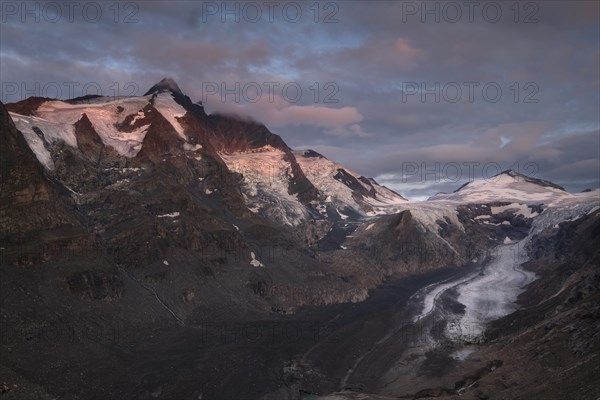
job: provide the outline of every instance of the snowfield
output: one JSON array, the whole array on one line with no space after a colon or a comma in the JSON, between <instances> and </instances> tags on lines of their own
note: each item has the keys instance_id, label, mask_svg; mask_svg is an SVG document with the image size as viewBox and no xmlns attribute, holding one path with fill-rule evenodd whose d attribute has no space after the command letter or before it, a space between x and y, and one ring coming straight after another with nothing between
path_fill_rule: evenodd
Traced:
<instances>
[{"instance_id":1,"label":"snowfield","mask_svg":"<svg viewBox=\"0 0 600 400\"><path fill-rule=\"evenodd\" d=\"M464 203L487 203L497 201L502 201L531 204L532 203L548 203L560 199L573 197L573 194L561 190L554 187L542 186L525 180L520 176L514 177L503 173L494 177L486 179L472 181L456 192L449 194L438 194L432 197L431 200L446 200Z\"/></svg>"},{"instance_id":2,"label":"snowfield","mask_svg":"<svg viewBox=\"0 0 600 400\"><path fill-rule=\"evenodd\" d=\"M10 112L10 114L16 126L23 134L28 144L38 159L47 169L52 170L54 166L48 149L44 146L44 142L32 128L37 127L43 134L45 141L49 144L58 141L62 141L72 147L77 147L74 124L86 114L94 129L100 137L104 145L114 148L118 154L127 157L135 157L140 150L150 124L139 127L130 132L121 132L117 127L123 125L126 118L131 115L135 115L129 125L145 117L143 110L150 102L152 95L137 97L113 98L105 97L95 98L80 104L72 104L58 100L45 102L37 110L34 116L26 116ZM177 119L185 116L186 110L174 100L173 96L167 92L162 92L157 94L154 100L154 107L166 119L181 138L187 140L184 129ZM189 151L198 151L201 147L189 145Z\"/></svg>"},{"instance_id":3,"label":"snowfield","mask_svg":"<svg viewBox=\"0 0 600 400\"><path fill-rule=\"evenodd\" d=\"M187 137L184 132L184 128L180 124L178 120L186 114L186 110L179 104L175 101L171 93L167 92L162 92L157 94L156 98L154 100L154 106L161 114L173 127L180 137L187 141Z\"/></svg>"},{"instance_id":4,"label":"snowfield","mask_svg":"<svg viewBox=\"0 0 600 400\"><path fill-rule=\"evenodd\" d=\"M298 199L296 194L292 195L288 193L289 184L292 177L291 164L284 159L285 155L284 151L268 146L258 149L254 149L250 151L230 154L221 153L219 154L231 171L243 174L243 191L247 207L254 212L263 212L278 221L291 226L295 226L309 218L309 214L305 206Z\"/></svg>"},{"instance_id":5,"label":"snowfield","mask_svg":"<svg viewBox=\"0 0 600 400\"><path fill-rule=\"evenodd\" d=\"M325 202L336 204L340 208L346 207L351 208L360 214L367 215L364 210L364 205L359 203L355 197L355 192L347 185L343 182L335 178L339 170L343 170L358 180L359 184L366 190L371 190L370 186L360 180L361 175L356 173L341 165L331 161L326 158L308 150L296 150L294 154L305 175L313 184L326 198ZM388 189L371 181L372 186L375 190L377 198L365 197L363 201L367 205L376 210L370 214L375 215L379 210L379 213L386 214L390 206L400 204L407 203L407 200Z\"/></svg>"}]
</instances>

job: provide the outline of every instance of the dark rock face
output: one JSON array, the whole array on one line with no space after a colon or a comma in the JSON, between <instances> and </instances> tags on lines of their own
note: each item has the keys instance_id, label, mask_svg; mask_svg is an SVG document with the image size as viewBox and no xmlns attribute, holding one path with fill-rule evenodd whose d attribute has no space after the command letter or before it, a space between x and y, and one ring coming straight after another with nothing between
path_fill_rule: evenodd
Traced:
<instances>
[{"instance_id":1,"label":"dark rock face","mask_svg":"<svg viewBox=\"0 0 600 400\"><path fill-rule=\"evenodd\" d=\"M253 121L245 120L235 116L211 115L209 119L210 126L212 133L211 141L214 147L219 151L231 153L245 151L269 145L284 152L290 150L281 137L272 133L262 124Z\"/></svg>"},{"instance_id":2,"label":"dark rock face","mask_svg":"<svg viewBox=\"0 0 600 400\"><path fill-rule=\"evenodd\" d=\"M163 78L162 80L150 88L144 95L145 96L158 92L162 92L166 91L175 94L183 96L183 94L177 83L171 78Z\"/></svg>"},{"instance_id":3,"label":"dark rock face","mask_svg":"<svg viewBox=\"0 0 600 400\"><path fill-rule=\"evenodd\" d=\"M23 137L17 130L9 116L5 106L0 102L0 153L2 170L0 197L3 206L0 210L2 229L0 233L0 242L7 244L22 244L29 238L41 231L61 228L70 229L77 229L78 223L68 211L64 201L58 190L45 176L42 168Z\"/></svg>"},{"instance_id":4,"label":"dark rock face","mask_svg":"<svg viewBox=\"0 0 600 400\"><path fill-rule=\"evenodd\" d=\"M123 282L117 270L108 270L106 271L87 271L77 272L67 277L66 282L70 292L84 298L91 300L115 300L122 296L124 287Z\"/></svg>"},{"instance_id":5,"label":"dark rock face","mask_svg":"<svg viewBox=\"0 0 600 400\"><path fill-rule=\"evenodd\" d=\"M159 161L168 156L172 156L177 157L182 153L184 140L178 134L165 118L149 103L144 110L146 117L142 123L150 124L140 151L136 157L142 160L147 160L153 162Z\"/></svg>"},{"instance_id":6,"label":"dark rock face","mask_svg":"<svg viewBox=\"0 0 600 400\"><path fill-rule=\"evenodd\" d=\"M3 105L8 111L17 113L23 115L33 115L39 106L45 102L51 100L51 99L40 97L31 97L24 100L14 103Z\"/></svg>"},{"instance_id":7,"label":"dark rock face","mask_svg":"<svg viewBox=\"0 0 600 400\"><path fill-rule=\"evenodd\" d=\"M350 174L345 170L341 168L337 170L337 174L333 178L343 183L350 188L356 193L356 200L360 201L362 197L375 197L375 192L373 188L370 192L363 186L359 183L357 178Z\"/></svg>"},{"instance_id":8,"label":"dark rock face","mask_svg":"<svg viewBox=\"0 0 600 400\"><path fill-rule=\"evenodd\" d=\"M450 237L451 226L447 224L447 232L442 231L442 237L426 231L415 219L409 210L392 215L380 217L375 225L367 231L354 232L352 240L349 242L351 253L350 257L359 260L358 264L371 265L374 270L369 271L372 278L379 276L378 280L383 280L385 275L404 276L408 274L418 274L445 266L461 266L467 262L468 254L459 254L446 242L443 236ZM464 238L464 233L448 241L454 245Z\"/></svg>"},{"instance_id":9,"label":"dark rock face","mask_svg":"<svg viewBox=\"0 0 600 400\"><path fill-rule=\"evenodd\" d=\"M246 121L236 117L217 115L212 115L208 117L208 122L211 129L211 134L210 141L213 147L218 151L230 153L246 151L267 146L271 146L284 152L286 161L290 163L292 171L294 177L290 180L288 190L289 194L297 194L300 201L307 203L317 199L318 195L318 191L306 177L303 170L300 167L292 151L278 135L272 133L262 124L251 121Z\"/></svg>"},{"instance_id":10,"label":"dark rock face","mask_svg":"<svg viewBox=\"0 0 600 400\"><path fill-rule=\"evenodd\" d=\"M91 162L100 163L106 159L113 160L119 157L115 150L111 147L104 145L100 137L95 130L87 115L84 113L80 120L75 123L75 133L78 146L82 153L89 158Z\"/></svg>"}]
</instances>

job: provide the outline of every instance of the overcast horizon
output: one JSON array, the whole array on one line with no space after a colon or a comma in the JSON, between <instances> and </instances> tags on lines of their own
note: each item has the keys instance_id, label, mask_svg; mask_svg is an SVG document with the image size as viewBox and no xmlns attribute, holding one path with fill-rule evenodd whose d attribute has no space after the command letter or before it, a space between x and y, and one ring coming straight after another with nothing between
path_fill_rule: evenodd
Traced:
<instances>
[{"instance_id":1,"label":"overcast horizon","mask_svg":"<svg viewBox=\"0 0 600 400\"><path fill-rule=\"evenodd\" d=\"M163 77L172 77L193 101L202 101L208 112L233 113L259 121L281 136L293 149L309 148L412 199L424 199L440 191L451 192L470 179L488 178L508 168L556 183L573 192L600 187L600 9L597 1L464 2L359 1L291 2L86 2L6 2L1 2L0 57L1 102L15 102L33 95L66 99L87 94L120 95L142 95Z\"/></svg>"}]
</instances>

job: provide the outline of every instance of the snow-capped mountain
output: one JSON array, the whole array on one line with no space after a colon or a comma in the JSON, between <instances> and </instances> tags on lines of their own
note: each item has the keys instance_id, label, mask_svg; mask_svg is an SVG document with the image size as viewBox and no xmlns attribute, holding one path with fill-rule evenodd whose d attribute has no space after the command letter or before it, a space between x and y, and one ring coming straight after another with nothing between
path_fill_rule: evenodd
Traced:
<instances>
[{"instance_id":1,"label":"snow-capped mountain","mask_svg":"<svg viewBox=\"0 0 600 400\"><path fill-rule=\"evenodd\" d=\"M508 170L489 178L471 181L462 186L451 194L439 193L428 200L447 200L468 203L474 203L488 201L504 201L515 200L530 203L548 202L557 199L572 197L573 195L565 191L565 189L549 181L529 177L512 170Z\"/></svg>"},{"instance_id":2,"label":"snow-capped mountain","mask_svg":"<svg viewBox=\"0 0 600 400\"><path fill-rule=\"evenodd\" d=\"M192 103L173 79L165 78L153 86L144 96L115 98L92 96L67 101L40 99L34 102L29 100L9 106L11 117L37 158L48 171L54 171L55 165L51 151L53 144L62 143L89 153L89 144L95 144L95 153L101 151L132 160L148 158L157 160L175 156L182 156L199 161L207 154L225 163L228 171L241 174L243 178L242 191L249 210L272 218L283 224L294 226L314 218L328 218L328 210L344 220L349 215L358 216L386 212L384 206L406 201L400 195L313 152L307 151L292 151L279 136L272 133L262 124L221 115L207 116L200 105ZM101 143L105 149L96 148Z\"/></svg>"},{"instance_id":3,"label":"snow-capped mountain","mask_svg":"<svg viewBox=\"0 0 600 400\"><path fill-rule=\"evenodd\" d=\"M119 155L128 158L133 158L140 152L147 134L151 131L152 126L161 126L160 135L174 135L173 141L181 142L181 150L198 151L202 146L192 141L199 136L189 137L185 134L186 126L182 119L188 112L174 98L171 90L158 90L141 97L112 98L108 97L95 97L70 101L48 100L41 103L27 115L10 112L11 116L17 127L23 134L34 154L48 170L54 169L49 149L53 143L62 142L74 148L78 147L78 125L89 123L103 145L112 149Z\"/></svg>"},{"instance_id":4,"label":"snow-capped mountain","mask_svg":"<svg viewBox=\"0 0 600 400\"><path fill-rule=\"evenodd\" d=\"M559 302L528 315L546 315L554 325L556 312L570 314L563 318L565 332L572 323L589 330L597 282L597 264L588 260L599 234L600 190L575 195L549 182L506 171L489 179L470 182L453 193L437 195L426 201L414 202L311 150L293 150L261 123L223 115L206 115L201 104L192 102L172 79L163 79L142 96L115 98L92 96L65 101L35 98L0 107L1 188L0 227L1 311L3 324L25 328L27 332L0 349L9 356L11 371L25 371L33 382L63 393L66 374L101 369L110 385L89 372L83 385L79 374L67 380L80 398L182 398L191 383L207 377L201 393L211 398L224 395L224 385L210 386L225 375L243 383L226 388L230 398L237 398L251 391L253 399L273 390L273 398L289 398L280 381L255 389L257 376L282 376L285 382L301 379L322 381L328 369L326 361L303 375L303 366L322 350L323 339L315 346L323 314L342 324L342 336L369 331L350 344L367 346L357 355L344 349L336 354L357 356L333 361L348 364L346 377L333 377L349 383L362 362L393 361L385 344L395 340L398 326L393 326L389 337L372 335L383 325L351 321L360 307L345 315L337 305L329 311L315 308L326 304L367 302L372 290L387 281L406 278L418 283L464 271L465 281L423 287L424 308L417 316L421 320L438 311L462 325L466 317L480 324L477 334L483 334L489 321L515 309L514 300L533 279L542 279L547 264L557 268L536 289L541 301ZM226 343L215 352L198 351L198 345L215 327L202 324L217 321L230 333L231 323L274 322L266 337L296 316L310 334L297 366L272 365L259 341ZM170 385L149 389L154 374L137 375L135 388L113 371L114 359L127 359L132 371L161 363ZM122 336L118 343L81 343L69 336L84 318L84 331L103 327ZM395 299L396 287L391 284L367 311L387 306L393 319L402 318L405 298ZM29 332L43 331L43 327L66 326L67 340L48 343L31 341ZM542 258L536 271L521 275L521 264ZM61 379L39 378L39 363ZM194 357L170 365L174 351ZM396 365L401 371L411 369L416 356ZM269 368L268 373L247 374L254 365ZM531 330L534 341L540 337L542 323ZM575 337L579 349L593 342ZM579 308L577 302L588 295L589 304ZM435 308L441 300L450 310ZM73 360L84 366L73 370Z\"/></svg>"},{"instance_id":5,"label":"snow-capped mountain","mask_svg":"<svg viewBox=\"0 0 600 400\"><path fill-rule=\"evenodd\" d=\"M530 234L537 233L549 226L554 226L564 221L574 220L600 209L600 189L581 193L569 193L563 188L551 182L545 180L529 177L512 170L508 170L488 179L472 181L464 185L451 194L439 194L429 199L426 203L434 208L443 208L458 209L466 207L478 209L473 220L479 223L491 225L503 224L508 225L509 221L497 221L495 217L502 215L511 215L531 222L532 226ZM487 210L483 214L480 210Z\"/></svg>"},{"instance_id":6,"label":"snow-capped mountain","mask_svg":"<svg viewBox=\"0 0 600 400\"><path fill-rule=\"evenodd\" d=\"M376 211L383 209L389 205L405 203L407 200L400 195L385 187L380 185L373 179L362 176L337 163L331 161L322 155L312 150L300 150L294 152L301 167L309 179L318 189L322 195L326 196L326 203L330 203L340 208L350 208L355 212L365 215L375 215Z\"/></svg>"},{"instance_id":7,"label":"snow-capped mountain","mask_svg":"<svg viewBox=\"0 0 600 400\"><path fill-rule=\"evenodd\" d=\"M600 205L600 189L579 193L571 193L559 186L546 180L529 177L512 170L507 170L489 178L470 181L462 186L452 193L439 193L425 201L386 204L386 213L400 212L409 209L423 225L429 229L438 230L437 221L448 219L459 225L457 218L457 211L464 208L479 209L475 216L475 220L479 223L490 224L489 217L493 214L499 214L509 211L524 218L532 219L540 215L543 210L568 209L576 210L575 204L591 208L595 205ZM486 209L490 211L487 215L482 214L481 210ZM564 218L572 218L565 214Z\"/></svg>"}]
</instances>

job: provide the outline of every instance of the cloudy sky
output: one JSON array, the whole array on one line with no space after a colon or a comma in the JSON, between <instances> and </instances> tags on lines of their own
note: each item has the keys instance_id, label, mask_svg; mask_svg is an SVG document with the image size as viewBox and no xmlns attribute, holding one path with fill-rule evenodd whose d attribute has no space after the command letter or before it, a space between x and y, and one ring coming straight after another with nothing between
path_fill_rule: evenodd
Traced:
<instances>
[{"instance_id":1,"label":"cloudy sky","mask_svg":"<svg viewBox=\"0 0 600 400\"><path fill-rule=\"evenodd\" d=\"M541 1L451 2L391 1L255 2L155 1L1 2L0 55L1 101L10 103L32 95L65 98L100 92L105 95L140 95L164 76L173 77L194 101L202 100L209 112L239 113L264 123L294 148L312 148L364 175L371 176L411 198L423 198L440 191L452 191L467 180L485 178L508 168L556 182L575 192L600 185L600 25L597 1Z\"/></svg>"}]
</instances>

